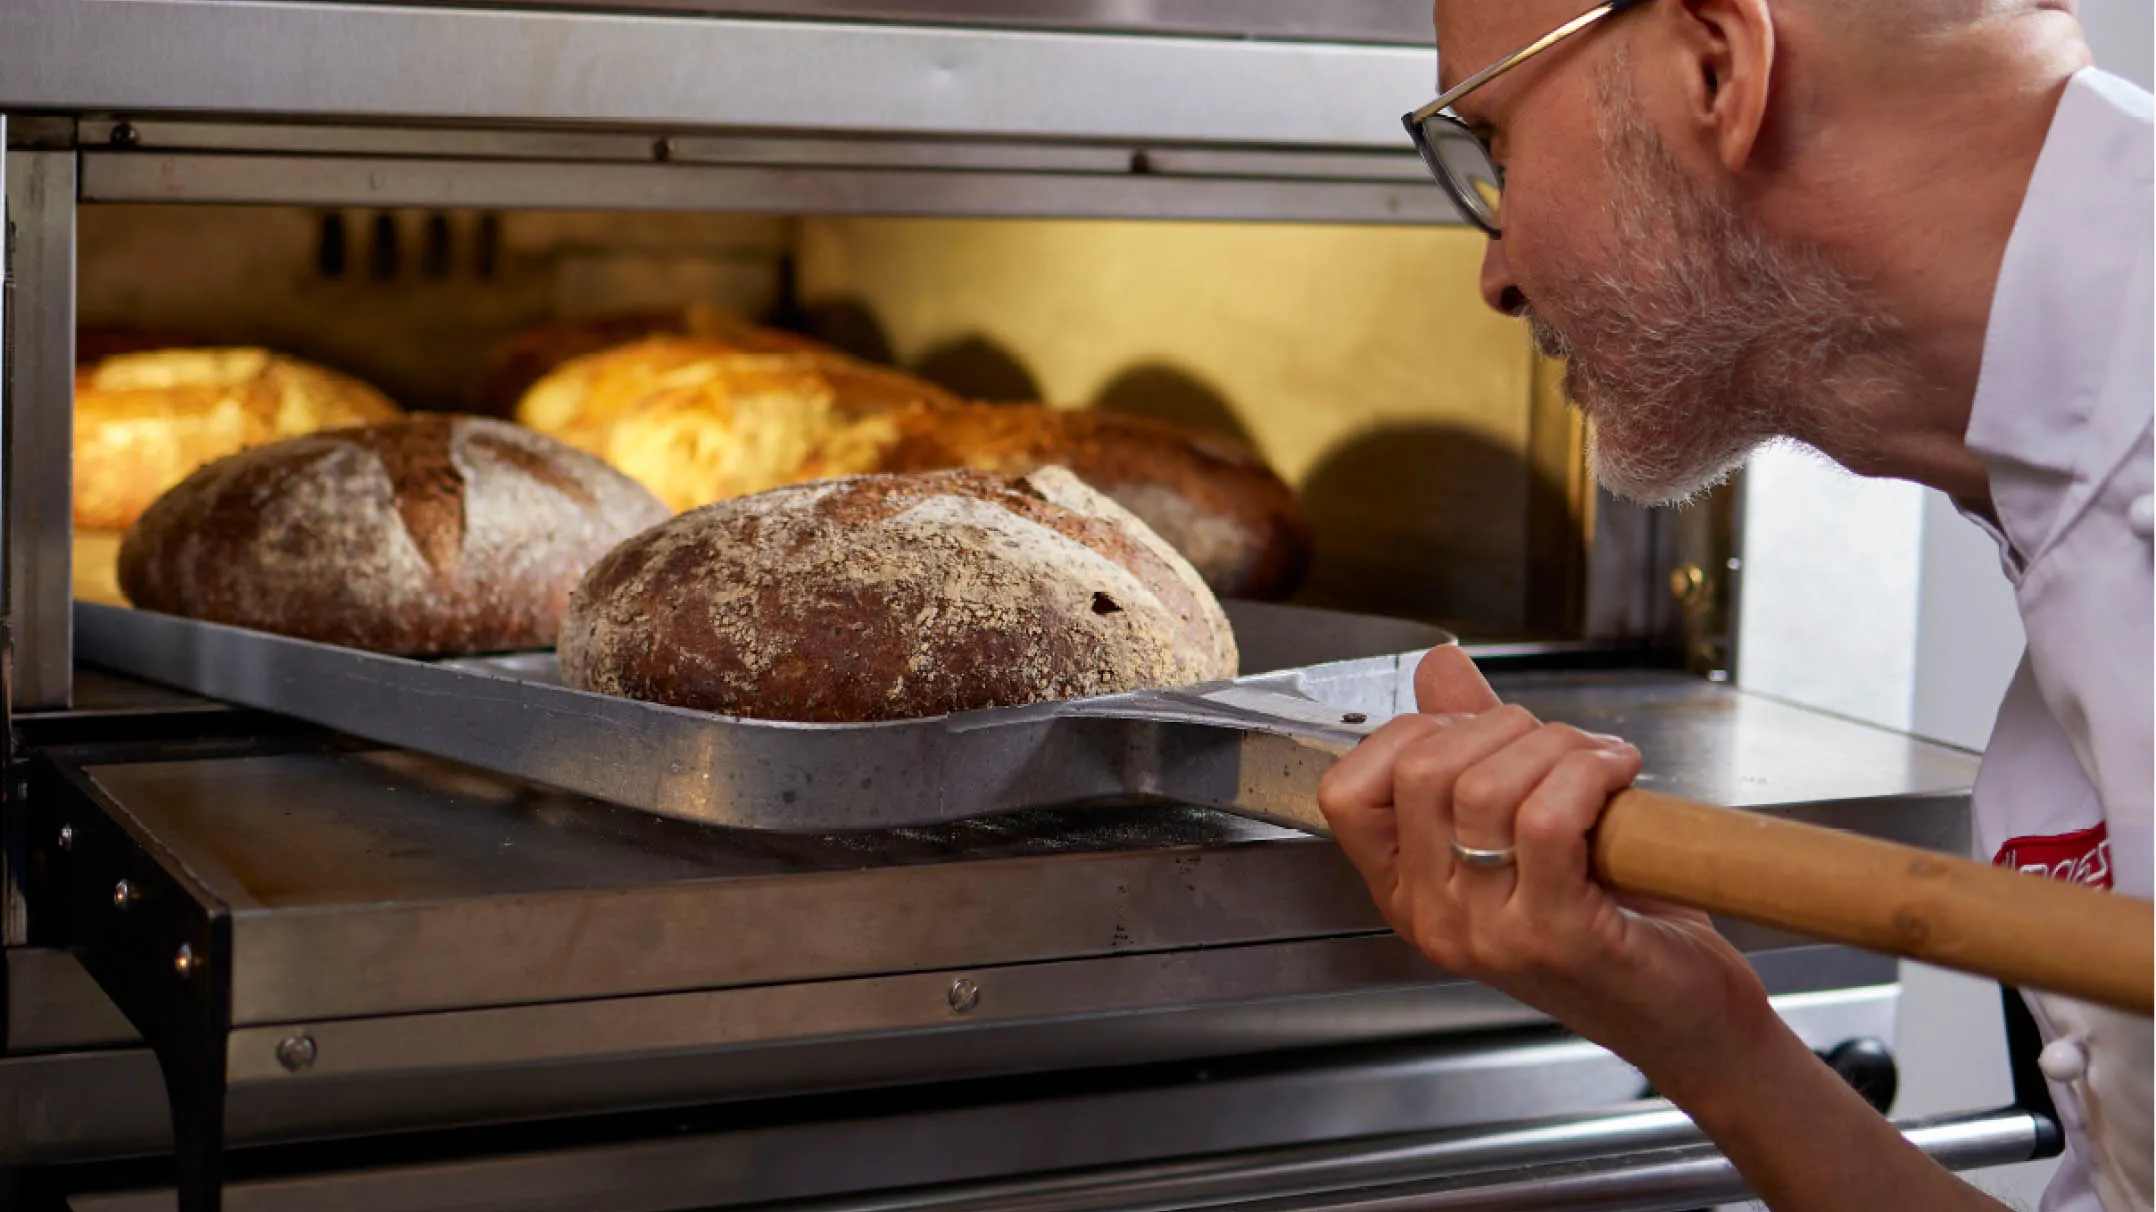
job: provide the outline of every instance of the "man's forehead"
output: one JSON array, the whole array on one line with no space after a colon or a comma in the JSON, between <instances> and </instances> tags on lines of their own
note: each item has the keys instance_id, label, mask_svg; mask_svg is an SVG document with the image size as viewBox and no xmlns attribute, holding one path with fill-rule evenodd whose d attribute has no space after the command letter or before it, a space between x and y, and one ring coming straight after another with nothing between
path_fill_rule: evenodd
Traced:
<instances>
[{"instance_id":1,"label":"man's forehead","mask_svg":"<svg viewBox=\"0 0 2156 1212\"><path fill-rule=\"evenodd\" d=\"M1438 84L1440 92L1591 8L1591 0L1434 0L1433 17L1438 49Z\"/></svg>"}]
</instances>

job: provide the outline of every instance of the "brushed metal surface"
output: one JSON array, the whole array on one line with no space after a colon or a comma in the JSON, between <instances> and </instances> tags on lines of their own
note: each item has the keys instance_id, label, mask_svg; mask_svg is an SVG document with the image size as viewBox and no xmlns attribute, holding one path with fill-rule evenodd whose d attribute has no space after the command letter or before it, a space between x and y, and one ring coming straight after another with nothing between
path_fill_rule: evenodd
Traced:
<instances>
[{"instance_id":1,"label":"brushed metal surface","mask_svg":"<svg viewBox=\"0 0 2156 1212\"><path fill-rule=\"evenodd\" d=\"M960 134L1399 148L1398 116L1428 99L1436 72L1429 48L674 16L642 12L318 4L289 0L11 0L0 8L0 107L133 114L188 112L224 115L631 125L652 129L713 128Z\"/></svg>"},{"instance_id":2,"label":"brushed metal surface","mask_svg":"<svg viewBox=\"0 0 2156 1212\"><path fill-rule=\"evenodd\" d=\"M696 1011L726 1009L724 998L662 997L243 1028L235 1035L229 1104L233 1142L258 1143L718 1103L919 1083L919 1093L831 1095L840 1118L866 1113L862 1105L950 1106L950 1081L999 1073L1030 1074L1016 1090L1027 1104L1116 1089L1154 1092L1137 1101L1186 1109L1180 1133L1096 1131L1127 1118L1128 1098L1063 1107L1073 1146L1094 1151L1033 1158L1038 1164L1089 1164L1239 1145L1349 1134L1394 1132L1592 1109L1635 1097L1640 1080L1615 1058L1544 1027L1491 1034L1478 1028L1509 1021L1494 995L1395 985L1324 996L1279 997L1138 1014L1097 1014L924 1032L872 1031L851 1038L772 1040L767 1047L694 1041ZM43 1164L169 1148L158 1070L146 1049L126 1046L0 1058L0 1164ZM1891 962L1841 949L1809 948L1754 956L1771 990L1777 1010L1804 1041L1821 1050L1858 1037L1893 1042L1898 991ZM295 1073L275 1058L295 1035L314 1042L315 1062ZM464 1064L448 1048L487 1029L507 1029L512 1046L487 1042ZM1221 1110L1242 1105L1271 1109L1255 1126ZM1044 1114L1024 1105L998 1113L999 1123ZM636 1027L677 1033L636 1046ZM700 1026L716 1042L729 1024L707 1017Z\"/></svg>"},{"instance_id":3,"label":"brushed metal surface","mask_svg":"<svg viewBox=\"0 0 2156 1212\"><path fill-rule=\"evenodd\" d=\"M75 314L76 158L69 152L8 151L5 179L7 228L11 229L14 289L7 410L6 502L8 603L13 631L13 707L18 711L66 708L71 696L71 622L72 436Z\"/></svg>"},{"instance_id":4,"label":"brushed metal surface","mask_svg":"<svg viewBox=\"0 0 2156 1212\"><path fill-rule=\"evenodd\" d=\"M1358 880L1331 846L1300 835L1183 806L1093 806L901 830L816 836L723 830L672 821L412 753L307 754L93 765L87 773L234 912L237 1021L256 1023L954 969L1366 934L1383 930ZM1965 848L1968 756L1673 675L1570 675L1502 678L1501 690L1547 715L1634 737L1663 788L1947 850ZM1747 947L1790 946L1758 935Z\"/></svg>"},{"instance_id":5,"label":"brushed metal surface","mask_svg":"<svg viewBox=\"0 0 2156 1212\"><path fill-rule=\"evenodd\" d=\"M789 17L1068 30L1388 42L1427 47L1433 39L1430 6L1422 0L1328 0L1320 5L1303 0L578 0L574 7L590 11L635 10L749 16ZM539 0L495 0L500 7L558 7ZM450 0L417 0L421 3L446 3Z\"/></svg>"},{"instance_id":6,"label":"brushed metal surface","mask_svg":"<svg viewBox=\"0 0 2156 1212\"><path fill-rule=\"evenodd\" d=\"M1745 1199L1751 1192L1732 1166L1677 1111L1647 1106L1527 1124L1238 1153L1075 1174L1052 1173L999 1182L767 1204L771 1208L847 1212L1097 1212L1143 1208L1169 1212L1185 1209L1468 1210L1475 1212L1672 1212ZM410 1212L513 1208L529 1212L609 1212L719 1206L739 1164L713 1164L708 1141L691 1138L624 1146L475 1159L237 1183L226 1190L233 1207L251 1212L333 1206L353 1212ZM2022 1161L2038 1155L2047 1133L2028 1112L2007 1109L1898 1124L1910 1142L1952 1170ZM79 1212L159 1212L172 1206L169 1190L79 1196L68 1204ZM824 1157L825 1182L840 1158Z\"/></svg>"},{"instance_id":7,"label":"brushed metal surface","mask_svg":"<svg viewBox=\"0 0 2156 1212\"><path fill-rule=\"evenodd\" d=\"M761 214L1179 219L1429 225L1458 222L1457 213L1440 190L1426 181L1368 182L1001 170L635 163L469 162L422 158L332 157L300 159L270 154L93 152L83 155L84 201L135 202L691 211Z\"/></svg>"},{"instance_id":8,"label":"brushed metal surface","mask_svg":"<svg viewBox=\"0 0 2156 1212\"><path fill-rule=\"evenodd\" d=\"M1175 691L1153 691L871 724L839 725L739 719L573 690L560 684L551 654L425 663L134 610L79 603L80 659L109 669L680 819L734 827L809 833L928 825L1039 806L1132 797L1225 807L1242 814L1322 832L1314 789L1334 754L1401 709L1406 657L1381 657L1334 666L1321 675L1286 671ZM1313 699L1302 684L1317 675L1329 698Z\"/></svg>"},{"instance_id":9,"label":"brushed metal surface","mask_svg":"<svg viewBox=\"0 0 2156 1212\"><path fill-rule=\"evenodd\" d=\"M812 832L918 826L1047 805L1136 797L1212 806L1316 830L1315 786L1340 746L1411 705L1414 653L1269 673L1177 692L1151 692L867 725L822 725L736 719L576 691L558 685L550 654L427 664L138 611L79 604L81 659L167 685L272 711L671 817L733 827ZM1962 794L1973 780L1974 756L1692 679L1670 678L1634 685L1529 678L1520 684L1528 705L1553 718L1632 737L1648 756L1642 786L1725 806L1748 807Z\"/></svg>"}]
</instances>

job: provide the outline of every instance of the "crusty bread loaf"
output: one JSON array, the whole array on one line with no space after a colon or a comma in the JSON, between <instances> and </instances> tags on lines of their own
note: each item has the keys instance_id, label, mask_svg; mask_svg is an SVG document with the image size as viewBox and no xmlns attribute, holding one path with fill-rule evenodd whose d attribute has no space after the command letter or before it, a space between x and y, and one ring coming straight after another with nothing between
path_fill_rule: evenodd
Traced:
<instances>
[{"instance_id":1,"label":"crusty bread loaf","mask_svg":"<svg viewBox=\"0 0 2156 1212\"><path fill-rule=\"evenodd\" d=\"M681 510L782 485L851 474L966 468L1020 474L1048 464L1065 466L1139 515L1195 565L1215 592L1234 597L1283 598L1300 586L1310 557L1310 533L1293 491L1255 454L1228 441L1148 418L1030 404L969 404L915 377L855 361L831 351L747 354L733 338L664 336L626 343L564 363L529 391L515 410L522 423L598 454Z\"/></svg>"},{"instance_id":2,"label":"crusty bread loaf","mask_svg":"<svg viewBox=\"0 0 2156 1212\"><path fill-rule=\"evenodd\" d=\"M1205 681L1235 673L1235 644L1224 613L1192 568L1134 517L1059 467L1016 478L969 471L846 478L784 488L695 510L624 543L594 565L572 598L559 648L562 677L574 687L758 718L837 722L884 720Z\"/></svg>"},{"instance_id":3,"label":"crusty bread loaf","mask_svg":"<svg viewBox=\"0 0 2156 1212\"><path fill-rule=\"evenodd\" d=\"M131 525L151 502L204 463L252 446L327 428L388 420L400 415L398 408L375 389L347 376L258 348L164 349L116 355L77 371L73 425L74 472L73 513L76 526L119 531Z\"/></svg>"},{"instance_id":4,"label":"crusty bread loaf","mask_svg":"<svg viewBox=\"0 0 2156 1212\"><path fill-rule=\"evenodd\" d=\"M1151 419L1091 410L1053 409L1038 405L969 404L955 407L907 409L889 418L898 434L875 469L893 472L962 467L1019 475L1049 463L1064 466L1138 516L1189 561L1216 593L1230 597L1283 598L1299 587L1308 567L1311 535L1293 490L1254 453L1228 440Z\"/></svg>"},{"instance_id":5,"label":"crusty bread loaf","mask_svg":"<svg viewBox=\"0 0 2156 1212\"><path fill-rule=\"evenodd\" d=\"M836 351L807 337L754 325L737 316L702 304L681 307L603 312L571 317L520 333L494 350L481 374L474 396L474 408L486 415L509 417L529 390L558 367L576 358L650 337L665 336L704 338L713 346L746 353L822 353L837 356Z\"/></svg>"},{"instance_id":6,"label":"crusty bread loaf","mask_svg":"<svg viewBox=\"0 0 2156 1212\"><path fill-rule=\"evenodd\" d=\"M920 402L956 402L954 397L922 381L827 352L745 353L727 340L701 337L654 337L571 360L533 386L515 410L519 422L586 450L601 451L608 439L607 429L622 416L661 395L690 389L722 409L739 393L798 399L845 416L858 416Z\"/></svg>"},{"instance_id":7,"label":"crusty bread loaf","mask_svg":"<svg viewBox=\"0 0 2156 1212\"><path fill-rule=\"evenodd\" d=\"M647 491L595 458L507 422L427 414L385 424L325 432L249 449L203 467L152 505L122 541L119 563L120 588L137 607L382 652L433 655L544 647L553 644L571 590L588 567L614 545L668 516Z\"/></svg>"}]
</instances>

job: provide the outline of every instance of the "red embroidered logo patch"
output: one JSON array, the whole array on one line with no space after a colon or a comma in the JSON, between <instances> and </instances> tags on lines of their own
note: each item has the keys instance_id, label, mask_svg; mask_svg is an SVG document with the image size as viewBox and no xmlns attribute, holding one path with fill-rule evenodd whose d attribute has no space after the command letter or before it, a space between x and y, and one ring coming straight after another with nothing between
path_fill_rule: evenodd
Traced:
<instances>
[{"instance_id":1,"label":"red embroidered logo patch","mask_svg":"<svg viewBox=\"0 0 2156 1212\"><path fill-rule=\"evenodd\" d=\"M1994 865L2074 883L2108 889L2112 887L2108 833L2104 823L2091 828L2063 835L2017 838L2005 844L1994 859Z\"/></svg>"}]
</instances>

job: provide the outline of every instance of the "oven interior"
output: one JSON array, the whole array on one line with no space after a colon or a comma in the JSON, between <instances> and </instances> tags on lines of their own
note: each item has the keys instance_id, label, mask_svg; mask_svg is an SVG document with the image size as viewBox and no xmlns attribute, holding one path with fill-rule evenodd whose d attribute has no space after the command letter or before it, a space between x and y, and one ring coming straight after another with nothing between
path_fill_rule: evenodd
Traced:
<instances>
[{"instance_id":1,"label":"oven interior","mask_svg":"<svg viewBox=\"0 0 2156 1212\"><path fill-rule=\"evenodd\" d=\"M1150 416L1230 437L1258 451L1298 490L1315 532L1314 562L1299 603L1439 623L1480 641L1670 640L1652 628L1590 627L1584 595L1596 501L1578 416L1561 401L1561 369L1534 354L1523 326L1482 306L1475 286L1483 238L1464 228L1327 224L321 208L114 204L83 207L78 232L79 359L116 334L171 334L203 343L273 347L360 376L410 409L472 411L489 352L524 329L578 315L704 305L812 335L868 360L904 368L972 400L1046 402Z\"/></svg>"}]
</instances>

